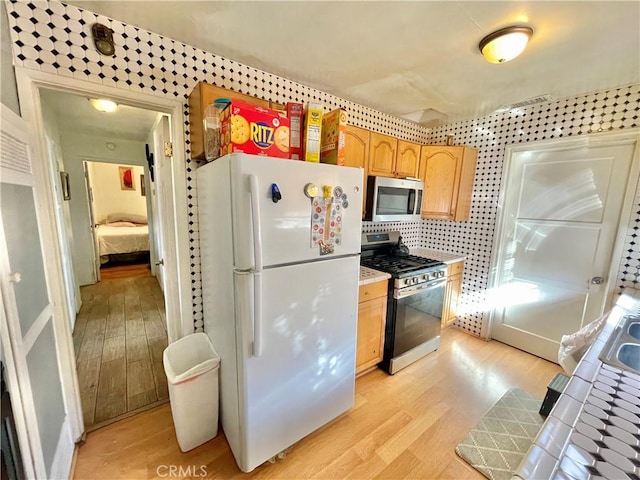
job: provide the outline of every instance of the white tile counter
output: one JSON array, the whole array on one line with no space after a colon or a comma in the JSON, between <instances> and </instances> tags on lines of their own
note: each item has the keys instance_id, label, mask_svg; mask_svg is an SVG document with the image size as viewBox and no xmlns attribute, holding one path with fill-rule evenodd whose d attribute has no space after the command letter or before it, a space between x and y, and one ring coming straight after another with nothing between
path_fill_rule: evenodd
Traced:
<instances>
[{"instance_id":1,"label":"white tile counter","mask_svg":"<svg viewBox=\"0 0 640 480\"><path fill-rule=\"evenodd\" d=\"M454 254L440 251L434 250L418 247L410 249L410 253L414 255L432 259L435 260L440 261L446 264L456 263L457 262L466 260L466 256L458 254Z\"/></svg>"},{"instance_id":2,"label":"white tile counter","mask_svg":"<svg viewBox=\"0 0 640 480\"><path fill-rule=\"evenodd\" d=\"M515 478L576 479L580 478L635 479L640 478L640 375L602 363L598 358L608 338L621 318L628 313L638 314L640 291L628 289L618 300L608 317L606 325L579 363L523 461L516 472Z\"/></svg>"},{"instance_id":3,"label":"white tile counter","mask_svg":"<svg viewBox=\"0 0 640 480\"><path fill-rule=\"evenodd\" d=\"M361 266L360 268L359 285L361 286L367 284L374 283L386 280L392 277L387 273L378 271L367 267Z\"/></svg>"}]
</instances>

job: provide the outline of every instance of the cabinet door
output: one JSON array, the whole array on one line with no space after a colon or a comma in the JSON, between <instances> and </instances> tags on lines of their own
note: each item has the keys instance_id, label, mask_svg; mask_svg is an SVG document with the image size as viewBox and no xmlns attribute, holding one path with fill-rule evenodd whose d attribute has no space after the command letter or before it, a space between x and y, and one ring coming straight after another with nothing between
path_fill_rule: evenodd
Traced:
<instances>
[{"instance_id":1,"label":"cabinet door","mask_svg":"<svg viewBox=\"0 0 640 480\"><path fill-rule=\"evenodd\" d=\"M397 139L389 136L374 132L371 132L369 163L369 174L378 176L395 177L394 171L397 147Z\"/></svg>"},{"instance_id":2,"label":"cabinet door","mask_svg":"<svg viewBox=\"0 0 640 480\"><path fill-rule=\"evenodd\" d=\"M364 129L352 126L347 126L345 138L345 166L356 167L360 167L364 169L364 180L362 188L363 197L362 210L363 218L365 214L366 198L367 176L369 149L370 144L369 139L369 131Z\"/></svg>"},{"instance_id":3,"label":"cabinet door","mask_svg":"<svg viewBox=\"0 0 640 480\"><path fill-rule=\"evenodd\" d=\"M445 296L445 307L443 313L442 326L445 327L454 323L457 317L457 311L459 298L462 286L462 273L449 278L447 282Z\"/></svg>"},{"instance_id":4,"label":"cabinet door","mask_svg":"<svg viewBox=\"0 0 640 480\"><path fill-rule=\"evenodd\" d=\"M421 146L417 144L401 140L398 140L395 172L398 177L417 177L419 172L420 150Z\"/></svg>"},{"instance_id":5,"label":"cabinet door","mask_svg":"<svg viewBox=\"0 0 640 480\"><path fill-rule=\"evenodd\" d=\"M456 209L463 147L433 146L422 146L420 168L421 173L420 177L425 184L422 206L422 218L454 219Z\"/></svg>"},{"instance_id":6,"label":"cabinet door","mask_svg":"<svg viewBox=\"0 0 640 480\"><path fill-rule=\"evenodd\" d=\"M383 356L385 323L386 321L386 314L387 298L385 296L359 303L358 310L357 345L356 356L356 375L374 366L382 360Z\"/></svg>"},{"instance_id":7,"label":"cabinet door","mask_svg":"<svg viewBox=\"0 0 640 480\"><path fill-rule=\"evenodd\" d=\"M457 314L458 301L462 286L462 274L465 262L461 261L451 264L449 264L447 268L447 283L445 293L445 298L443 307L442 324L443 328L452 324L456 320Z\"/></svg>"},{"instance_id":8,"label":"cabinet door","mask_svg":"<svg viewBox=\"0 0 640 480\"><path fill-rule=\"evenodd\" d=\"M216 98L227 98L239 100L249 103L267 108L269 107L269 101L257 98L220 87L201 82L194 88L189 97L188 101L189 107L189 119L191 159L204 159L204 133L203 122L204 112L207 106L211 105Z\"/></svg>"}]
</instances>

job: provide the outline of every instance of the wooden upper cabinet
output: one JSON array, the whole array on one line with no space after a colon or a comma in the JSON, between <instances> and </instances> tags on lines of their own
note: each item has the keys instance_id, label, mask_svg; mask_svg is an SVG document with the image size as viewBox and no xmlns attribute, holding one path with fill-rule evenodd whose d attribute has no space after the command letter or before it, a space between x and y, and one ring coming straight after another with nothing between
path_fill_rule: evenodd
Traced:
<instances>
[{"instance_id":1,"label":"wooden upper cabinet","mask_svg":"<svg viewBox=\"0 0 640 480\"><path fill-rule=\"evenodd\" d=\"M189 96L188 102L189 106L189 120L191 159L204 159L204 133L203 120L206 107L212 104L216 98L227 98L239 100L256 105L269 108L271 102L220 87L208 84L204 82L200 82L194 89Z\"/></svg>"},{"instance_id":2,"label":"wooden upper cabinet","mask_svg":"<svg viewBox=\"0 0 640 480\"><path fill-rule=\"evenodd\" d=\"M393 177L396 176L394 170L396 157L397 145L398 140L396 138L375 132L370 132L369 175Z\"/></svg>"},{"instance_id":3,"label":"wooden upper cabinet","mask_svg":"<svg viewBox=\"0 0 640 480\"><path fill-rule=\"evenodd\" d=\"M397 144L397 148L395 172L397 177L417 177L419 172L419 166L421 146L417 144L402 140L398 140Z\"/></svg>"},{"instance_id":4,"label":"wooden upper cabinet","mask_svg":"<svg viewBox=\"0 0 640 480\"><path fill-rule=\"evenodd\" d=\"M370 132L364 129L349 125L346 130L345 139L345 166L364 168L363 176L362 195L363 200L362 207L363 218L365 214L366 199L367 175L367 170L369 157L370 139Z\"/></svg>"},{"instance_id":5,"label":"wooden upper cabinet","mask_svg":"<svg viewBox=\"0 0 640 480\"><path fill-rule=\"evenodd\" d=\"M425 185L422 207L422 218L445 219L459 221L469 220L469 215L477 157L477 151L471 148L459 146L422 146L419 177L424 181Z\"/></svg>"},{"instance_id":6,"label":"wooden upper cabinet","mask_svg":"<svg viewBox=\"0 0 640 480\"><path fill-rule=\"evenodd\" d=\"M417 144L374 132L371 132L371 142L369 162L369 175L404 178L407 177L417 177L419 172L419 166L421 145Z\"/></svg>"}]
</instances>

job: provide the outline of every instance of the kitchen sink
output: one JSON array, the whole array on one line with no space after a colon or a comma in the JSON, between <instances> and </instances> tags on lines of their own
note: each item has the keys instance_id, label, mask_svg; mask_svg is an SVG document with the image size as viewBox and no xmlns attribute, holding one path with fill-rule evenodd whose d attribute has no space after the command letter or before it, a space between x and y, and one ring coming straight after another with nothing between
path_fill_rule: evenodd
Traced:
<instances>
[{"instance_id":1,"label":"kitchen sink","mask_svg":"<svg viewBox=\"0 0 640 480\"><path fill-rule=\"evenodd\" d=\"M599 357L602 362L614 366L623 370L630 371L640 374L640 317L634 316L624 316L620 321L614 331L605 344Z\"/></svg>"},{"instance_id":2,"label":"kitchen sink","mask_svg":"<svg viewBox=\"0 0 640 480\"><path fill-rule=\"evenodd\" d=\"M633 322L631 323L630 323L627 330L628 334L638 340L640 340L640 322Z\"/></svg>"},{"instance_id":3,"label":"kitchen sink","mask_svg":"<svg viewBox=\"0 0 640 480\"><path fill-rule=\"evenodd\" d=\"M617 360L632 369L640 372L640 344L633 344L625 343L620 346L617 353Z\"/></svg>"}]
</instances>

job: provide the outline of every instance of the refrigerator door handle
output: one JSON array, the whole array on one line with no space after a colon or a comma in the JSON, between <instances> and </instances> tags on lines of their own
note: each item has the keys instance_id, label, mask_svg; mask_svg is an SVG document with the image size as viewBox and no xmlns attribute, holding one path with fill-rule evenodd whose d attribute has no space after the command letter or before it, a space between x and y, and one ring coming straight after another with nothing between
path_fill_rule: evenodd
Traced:
<instances>
[{"instance_id":1,"label":"refrigerator door handle","mask_svg":"<svg viewBox=\"0 0 640 480\"><path fill-rule=\"evenodd\" d=\"M253 322L254 320L253 331L254 338L253 345L253 355L258 358L262 353L262 273L258 272L253 274L254 280L254 315Z\"/></svg>"},{"instance_id":2,"label":"refrigerator door handle","mask_svg":"<svg viewBox=\"0 0 640 480\"><path fill-rule=\"evenodd\" d=\"M262 247L262 236L259 197L259 190L258 175L250 175L250 181L251 205L252 215L253 239L254 261L254 272L261 272L263 268Z\"/></svg>"},{"instance_id":3,"label":"refrigerator door handle","mask_svg":"<svg viewBox=\"0 0 640 480\"><path fill-rule=\"evenodd\" d=\"M253 271L254 273L254 329L253 355L258 358L262 353L262 271L263 267L262 248L262 237L260 213L259 194L259 185L257 175L249 175L250 185L253 235L254 265Z\"/></svg>"}]
</instances>

